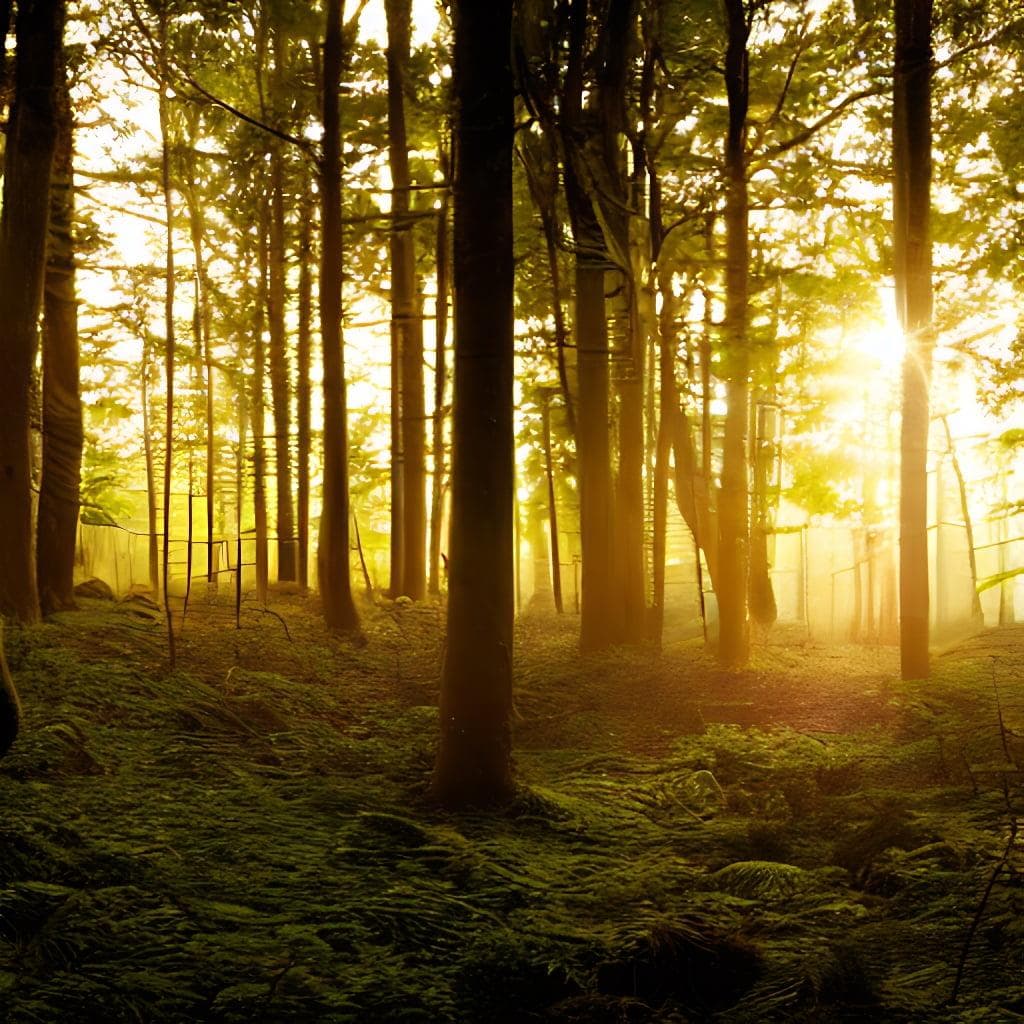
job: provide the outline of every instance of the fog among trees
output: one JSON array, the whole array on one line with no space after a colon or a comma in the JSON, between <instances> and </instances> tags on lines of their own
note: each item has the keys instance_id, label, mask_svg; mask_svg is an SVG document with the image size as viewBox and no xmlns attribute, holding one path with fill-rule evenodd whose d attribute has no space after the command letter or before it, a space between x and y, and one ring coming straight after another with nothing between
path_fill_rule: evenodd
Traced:
<instances>
[{"instance_id":1,"label":"fog among trees","mask_svg":"<svg viewBox=\"0 0 1024 1024\"><path fill-rule=\"evenodd\" d=\"M1024 17L1015 0L366 0L359 2L1 1L0 500L0 1016L9 1021L998 1020L1021 1014L1021 793L1024 545L1021 290L1024 286Z\"/></svg>"}]
</instances>

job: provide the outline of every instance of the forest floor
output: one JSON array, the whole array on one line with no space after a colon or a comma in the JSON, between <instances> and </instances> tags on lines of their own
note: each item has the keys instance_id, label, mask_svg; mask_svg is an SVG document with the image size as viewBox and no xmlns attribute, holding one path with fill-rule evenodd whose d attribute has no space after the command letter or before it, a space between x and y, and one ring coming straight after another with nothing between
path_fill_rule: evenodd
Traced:
<instances>
[{"instance_id":1,"label":"forest floor","mask_svg":"<svg viewBox=\"0 0 1024 1024\"><path fill-rule=\"evenodd\" d=\"M365 647L327 638L313 608L297 596L277 595L270 615L247 608L239 631L227 602L209 598L189 610L175 672L168 672L161 622L138 605L95 602L7 638L8 656L26 706L25 732L0 767L0 1019L6 1022L449 1022L850 1021L1018 1021L1024 1018L1024 842L1017 832L1024 801L1024 630L990 631L937 658L930 683L901 683L893 648L819 646L783 628L756 646L749 671L724 673L698 640L580 658L573 617L524 616L517 634L515 747L520 796L503 812L452 814L432 805L427 789L436 735L443 615L437 607L367 608Z\"/></svg>"}]
</instances>

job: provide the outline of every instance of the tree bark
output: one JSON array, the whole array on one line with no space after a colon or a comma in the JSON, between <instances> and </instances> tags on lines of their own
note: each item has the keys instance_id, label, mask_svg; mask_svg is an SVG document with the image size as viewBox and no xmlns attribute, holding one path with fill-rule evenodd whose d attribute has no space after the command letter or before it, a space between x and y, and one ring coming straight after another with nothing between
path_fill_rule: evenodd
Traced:
<instances>
[{"instance_id":1,"label":"tree bark","mask_svg":"<svg viewBox=\"0 0 1024 1024\"><path fill-rule=\"evenodd\" d=\"M312 339L311 323L312 301L312 232L311 225L313 212L308 196L303 201L299 230L298 257L299 262L296 389L297 409L297 580L304 591L309 586L309 516L311 437L311 383L310 379Z\"/></svg>"},{"instance_id":2,"label":"tree bark","mask_svg":"<svg viewBox=\"0 0 1024 1024\"><path fill-rule=\"evenodd\" d=\"M259 193L256 198L259 207L258 220L260 227L260 236L257 242L257 299L254 315L253 346L253 369L251 407L251 419L253 438L253 484L255 547L255 569L257 602L262 606L267 604L269 573L268 522L266 489L265 410L265 388L266 362L263 336L268 287L267 218L266 197Z\"/></svg>"},{"instance_id":3,"label":"tree bark","mask_svg":"<svg viewBox=\"0 0 1024 1024\"><path fill-rule=\"evenodd\" d=\"M339 95L344 58L342 12L344 0L329 0L326 10L322 98L323 134L320 173L322 251L319 295L323 367L324 423L324 467L323 500L318 553L318 574L325 624L334 632L359 632L359 620L352 596L351 583L348 472L348 437L342 327L342 275L344 262L341 181L341 141Z\"/></svg>"},{"instance_id":4,"label":"tree bark","mask_svg":"<svg viewBox=\"0 0 1024 1024\"><path fill-rule=\"evenodd\" d=\"M193 331L196 348L196 373L201 375L205 400L205 465L206 575L208 584L216 584L214 532L215 528L216 473L215 374L212 348L211 311L208 276L204 252L206 232L205 216L192 169L188 168L185 175L184 194L188 209L190 236L195 264L195 307ZM195 139L198 124L190 125L189 137Z\"/></svg>"},{"instance_id":5,"label":"tree bark","mask_svg":"<svg viewBox=\"0 0 1024 1024\"><path fill-rule=\"evenodd\" d=\"M440 556L445 486L445 445L444 441L446 374L446 354L448 311L448 202L446 193L442 198L437 223L436 254L435 345L434 400L432 423L432 485L429 554L429 593L434 596L440 595Z\"/></svg>"},{"instance_id":6,"label":"tree bark","mask_svg":"<svg viewBox=\"0 0 1024 1024\"><path fill-rule=\"evenodd\" d=\"M726 411L723 444L722 479L718 510L719 546L719 573L715 582L719 608L719 662L726 667L744 666L749 656L749 629L747 611L749 556L748 486L747 475L747 431L750 357L748 342L748 206L746 168L746 139L749 87L746 8L743 0L725 0L728 35L725 75L730 120L725 145L726 192L726 310L725 323Z\"/></svg>"},{"instance_id":7,"label":"tree bark","mask_svg":"<svg viewBox=\"0 0 1024 1024\"><path fill-rule=\"evenodd\" d=\"M612 514L613 510L610 425L608 329L605 306L605 272L609 265L606 242L591 198L584 187L586 158L581 149L582 141L592 129L583 110L585 49L588 14L588 0L574 0L569 13L569 44L565 85L561 106L561 127L565 152L564 182L575 247L575 301L574 324L577 352L577 473L580 505L581 563L580 600L581 619L580 644L582 651L600 650L616 641Z\"/></svg>"},{"instance_id":8,"label":"tree bark","mask_svg":"<svg viewBox=\"0 0 1024 1024\"><path fill-rule=\"evenodd\" d=\"M159 26L161 62L158 83L159 95L158 100L161 147L161 187L163 204L165 240L164 297L164 322L165 332L164 365L166 401L165 408L165 452L163 481L162 550L163 600L166 621L169 662L172 670L175 664L176 654L173 614L169 598L169 576L175 397L174 393L176 350L174 314L175 287L174 232L174 208L172 188L170 111L167 85L169 78L165 64L167 48L166 29L166 11L161 10Z\"/></svg>"},{"instance_id":9,"label":"tree bark","mask_svg":"<svg viewBox=\"0 0 1024 1024\"><path fill-rule=\"evenodd\" d=\"M150 409L150 376L152 368L152 358L149 339L143 326L142 346L141 397L143 424L143 441L146 479L147 511L147 523L148 573L153 601L159 600L160 588L160 563L158 521L158 510L153 436L151 432L152 416Z\"/></svg>"},{"instance_id":10,"label":"tree bark","mask_svg":"<svg viewBox=\"0 0 1024 1024\"><path fill-rule=\"evenodd\" d=\"M659 319L658 346L658 361L659 403L653 486L653 506L652 603L649 636L657 643L661 644L664 623L669 471L669 464L672 451L672 415L681 415L681 411L674 407L679 399L675 380L676 338L675 332L676 300L671 288L671 272L663 268L658 274L658 286L662 301Z\"/></svg>"},{"instance_id":11,"label":"tree bark","mask_svg":"<svg viewBox=\"0 0 1024 1024\"><path fill-rule=\"evenodd\" d=\"M392 539L399 549L392 563L391 593L421 600L426 593L426 458L422 320L418 300L415 242L410 214L410 178L405 106L405 98L411 27L411 0L386 0L389 158L392 182L391 279L393 387L392 402L397 401L397 417L393 416L393 426L398 432L398 443L394 445L392 492L402 491L400 502L393 502Z\"/></svg>"},{"instance_id":12,"label":"tree bark","mask_svg":"<svg viewBox=\"0 0 1024 1024\"><path fill-rule=\"evenodd\" d=\"M30 406L38 339L37 328L44 277L51 174L57 135L55 91L62 41L64 6L62 0L24 0L19 4L16 22L15 94L7 129L4 159L3 205L0 217L0 376L6 393L0 416L0 613L30 624L39 618L33 530L32 463L30 435Z\"/></svg>"},{"instance_id":13,"label":"tree bark","mask_svg":"<svg viewBox=\"0 0 1024 1024\"><path fill-rule=\"evenodd\" d=\"M927 452L929 428L929 386L933 343L930 214L931 152L931 0L895 0L896 30L893 129L893 193L894 247L897 306L906 341L903 365L900 490L900 646L902 679L921 679L929 677L929 586L927 520Z\"/></svg>"},{"instance_id":14,"label":"tree bark","mask_svg":"<svg viewBox=\"0 0 1024 1024\"><path fill-rule=\"evenodd\" d=\"M550 546L551 588L555 608L558 615L563 613L563 603L561 579L561 571L556 494L554 479L550 422L550 393L544 392L542 400L542 421L544 448L545 470L547 489Z\"/></svg>"},{"instance_id":15,"label":"tree bark","mask_svg":"<svg viewBox=\"0 0 1024 1024\"><path fill-rule=\"evenodd\" d=\"M9 669L5 654L3 640L3 619L0 617L0 758L8 751L19 733L21 722L21 704L17 690Z\"/></svg>"},{"instance_id":16,"label":"tree bark","mask_svg":"<svg viewBox=\"0 0 1024 1024\"><path fill-rule=\"evenodd\" d=\"M578 389L577 414L577 448L581 542L581 622L580 645L583 651L599 650L614 642L613 581L612 481L610 463L608 339L605 315L604 269L577 256L576 272L575 321L577 344Z\"/></svg>"},{"instance_id":17,"label":"tree bark","mask_svg":"<svg viewBox=\"0 0 1024 1024\"><path fill-rule=\"evenodd\" d=\"M80 395L73 231L73 125L66 71L62 60L55 91L58 131L51 186L49 247L44 286L42 466L37 526L37 580L42 613L75 607L73 580L80 497L81 460L83 444L82 404Z\"/></svg>"},{"instance_id":18,"label":"tree bark","mask_svg":"<svg viewBox=\"0 0 1024 1024\"><path fill-rule=\"evenodd\" d=\"M268 243L268 279L267 302L269 334L269 364L274 428L276 497L277 580L294 581L297 577L294 507L291 462L291 391L285 319L286 289L285 204L285 162L282 140L273 139L270 152L270 209ZM278 23L273 30L274 65L271 86L275 98L279 98L283 88L286 42L282 28Z\"/></svg>"},{"instance_id":19,"label":"tree bark","mask_svg":"<svg viewBox=\"0 0 1024 1024\"><path fill-rule=\"evenodd\" d=\"M514 95L510 45L512 0L495 0L488 4L457 0L454 5L456 136L454 281L455 293L455 359L451 533L447 647L441 682L441 737L433 781L434 795L451 805L500 803L512 797L510 716L512 707L514 436L513 426L514 292L512 169Z\"/></svg>"}]
</instances>

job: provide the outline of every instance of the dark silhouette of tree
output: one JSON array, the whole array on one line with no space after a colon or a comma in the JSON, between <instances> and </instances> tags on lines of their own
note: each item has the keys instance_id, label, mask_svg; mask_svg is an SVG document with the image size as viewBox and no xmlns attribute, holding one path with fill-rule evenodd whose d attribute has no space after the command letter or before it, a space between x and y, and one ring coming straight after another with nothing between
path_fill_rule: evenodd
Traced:
<instances>
[{"instance_id":1,"label":"dark silhouette of tree","mask_svg":"<svg viewBox=\"0 0 1024 1024\"><path fill-rule=\"evenodd\" d=\"M513 791L510 730L514 601L513 552L513 370L514 276L512 216L513 80L510 66L512 0L482 4L469 0L454 3L455 174L454 228L455 352L451 529L449 567L448 640L441 682L441 737L433 781L434 794L446 804L491 804L509 799Z\"/></svg>"},{"instance_id":2,"label":"dark silhouette of tree","mask_svg":"<svg viewBox=\"0 0 1024 1024\"><path fill-rule=\"evenodd\" d=\"M17 6L14 97L7 128L4 161L3 207L0 216L0 375L6 391L0 415L0 613L30 623L39 618L39 607L34 556L30 406L38 337L37 328L45 269L51 174L57 136L56 89L65 8L62 0L25 0Z\"/></svg>"},{"instance_id":3,"label":"dark silhouette of tree","mask_svg":"<svg viewBox=\"0 0 1024 1024\"><path fill-rule=\"evenodd\" d=\"M17 737L21 721L21 704L13 679L10 673L3 646L3 620L0 618L0 758L7 752Z\"/></svg>"},{"instance_id":4,"label":"dark silhouette of tree","mask_svg":"<svg viewBox=\"0 0 1024 1024\"><path fill-rule=\"evenodd\" d=\"M747 458L747 438L750 356L748 340L748 286L749 264L747 175L747 117L749 102L749 73L747 47L750 26L745 0L725 0L727 43L725 59L725 80L728 102L728 124L725 145L726 308L724 333L726 345L726 410L722 456L722 478L719 502L719 572L716 584L720 612L719 659L726 666L739 666L747 661L749 640L747 601L749 542Z\"/></svg>"},{"instance_id":5,"label":"dark silhouette of tree","mask_svg":"<svg viewBox=\"0 0 1024 1024\"><path fill-rule=\"evenodd\" d=\"M322 75L322 108L323 130L320 176L322 239L319 295L323 365L324 433L323 449L324 459L323 505L319 537L318 571L324 618L328 628L339 633L359 630L359 618L352 598L349 543L348 438L342 328L343 233L341 183L341 134L339 93L345 56L345 37L342 16L344 0L331 0L327 3Z\"/></svg>"}]
</instances>

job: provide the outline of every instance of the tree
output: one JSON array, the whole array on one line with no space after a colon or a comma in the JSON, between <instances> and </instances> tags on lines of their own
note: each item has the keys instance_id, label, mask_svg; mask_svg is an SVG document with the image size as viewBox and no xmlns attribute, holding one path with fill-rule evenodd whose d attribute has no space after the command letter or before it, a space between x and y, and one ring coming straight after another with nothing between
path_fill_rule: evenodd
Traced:
<instances>
[{"instance_id":1,"label":"tree","mask_svg":"<svg viewBox=\"0 0 1024 1024\"><path fill-rule=\"evenodd\" d=\"M454 226L455 356L452 479L452 514L449 567L448 639L441 681L441 736L433 780L434 795L447 804L491 804L508 800L513 792L510 731L514 608L513 553L514 452L513 431L514 281L512 210L513 80L510 64L512 0L500 0L487 4L458 0L454 5L454 50L455 142Z\"/></svg>"},{"instance_id":2,"label":"tree","mask_svg":"<svg viewBox=\"0 0 1024 1024\"><path fill-rule=\"evenodd\" d=\"M3 621L0 617L0 758L6 753L18 735L21 719L21 706L19 697L5 657L3 642Z\"/></svg>"},{"instance_id":3,"label":"tree","mask_svg":"<svg viewBox=\"0 0 1024 1024\"><path fill-rule=\"evenodd\" d=\"M16 21L15 92L7 129L4 163L3 207L0 216L0 379L4 381L5 399L0 415L0 613L30 624L39 617L32 515L32 459L30 443L30 406L37 346L37 328L45 268L51 173L57 137L56 86L62 43L64 4L61 0L26 0L18 6Z\"/></svg>"},{"instance_id":4,"label":"tree","mask_svg":"<svg viewBox=\"0 0 1024 1024\"><path fill-rule=\"evenodd\" d=\"M320 168L321 220L320 326L322 342L324 417L324 466L323 501L318 550L319 583L325 622L335 632L358 632L359 620L352 596L349 544L348 439L342 329L342 286L343 252L341 174L341 135L339 94L346 51L342 16L344 0L330 0L327 4L322 75L322 106L323 132Z\"/></svg>"},{"instance_id":5,"label":"tree","mask_svg":"<svg viewBox=\"0 0 1024 1024\"><path fill-rule=\"evenodd\" d=\"M83 428L80 390L74 243L72 237L73 210L72 115L66 69L61 59L55 91L58 131L51 187L49 245L44 284L43 372L42 393L42 461L37 526L37 581L42 613L74 607L73 576L79 509Z\"/></svg>"},{"instance_id":6,"label":"tree","mask_svg":"<svg viewBox=\"0 0 1024 1024\"><path fill-rule=\"evenodd\" d=\"M575 248L575 301L574 318L578 374L577 433L582 563L580 645L583 650L601 649L616 639L615 611L613 489L611 458L609 386L609 345L605 301L605 273L615 266L609 262L607 242L593 198L586 187L588 161L582 143L594 133L593 112L584 106L588 0L574 0L569 13L569 49L561 107L561 128L565 150L564 180Z\"/></svg>"},{"instance_id":7,"label":"tree","mask_svg":"<svg viewBox=\"0 0 1024 1024\"><path fill-rule=\"evenodd\" d=\"M749 104L749 74L747 44L750 29L745 0L725 0L727 39L725 75L729 117L725 143L726 311L725 335L727 351L726 394L727 407L723 445L722 479L719 503L719 577L716 583L720 612L719 659L722 664L735 667L747 661L749 640L747 601L749 542L747 463L748 379L750 362L748 339L748 273L747 116Z\"/></svg>"},{"instance_id":8,"label":"tree","mask_svg":"<svg viewBox=\"0 0 1024 1024\"><path fill-rule=\"evenodd\" d=\"M893 122L893 223L897 309L906 340L902 377L902 420L900 440L900 634L901 674L904 679L928 678L929 606L927 512L927 451L929 428L929 383L933 348L930 213L931 151L931 0L895 0L896 29Z\"/></svg>"},{"instance_id":9,"label":"tree","mask_svg":"<svg viewBox=\"0 0 1024 1024\"><path fill-rule=\"evenodd\" d=\"M291 394L286 325L286 172L283 142L273 135L270 140L269 201L267 314L269 331L269 371L272 399L276 482L277 577L280 582L297 580L297 566L295 532L295 511L292 489L291 448ZM271 28L272 33L273 69L270 82L271 90L278 104L285 102L285 80L288 47L285 27L276 19Z\"/></svg>"},{"instance_id":10,"label":"tree","mask_svg":"<svg viewBox=\"0 0 1024 1024\"><path fill-rule=\"evenodd\" d=\"M426 522L425 425L422 322L417 292L415 240L410 212L410 180L405 104L411 25L411 0L386 0L388 92L388 143L392 185L390 257L391 261L392 350L392 519L391 592L394 597L404 595L418 601L426 595Z\"/></svg>"}]
</instances>

